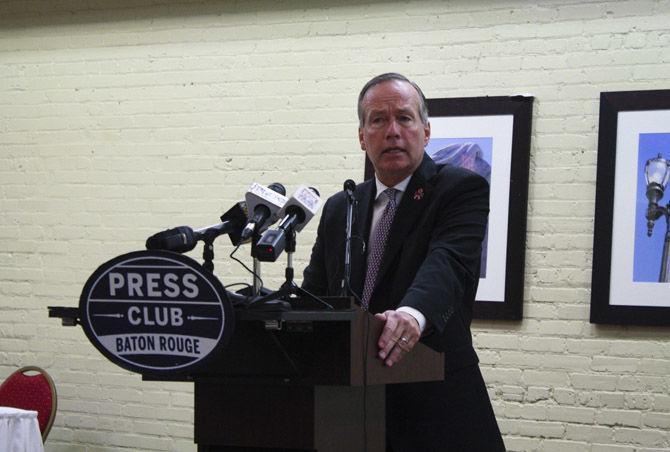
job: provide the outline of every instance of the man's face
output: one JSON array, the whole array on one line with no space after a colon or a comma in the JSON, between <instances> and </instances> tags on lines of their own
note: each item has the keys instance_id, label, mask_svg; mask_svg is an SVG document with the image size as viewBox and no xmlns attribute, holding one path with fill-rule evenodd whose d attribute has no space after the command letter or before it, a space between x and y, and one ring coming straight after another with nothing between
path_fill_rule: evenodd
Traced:
<instances>
[{"instance_id":1,"label":"man's face","mask_svg":"<svg viewBox=\"0 0 670 452\"><path fill-rule=\"evenodd\" d=\"M398 80L389 80L374 86L367 91L362 101L364 125L359 128L359 139L362 149L366 152L374 167L377 177L387 186L393 186L412 174L420 164L430 136L430 125L422 123L419 112L419 94L410 83Z\"/></svg>"}]
</instances>

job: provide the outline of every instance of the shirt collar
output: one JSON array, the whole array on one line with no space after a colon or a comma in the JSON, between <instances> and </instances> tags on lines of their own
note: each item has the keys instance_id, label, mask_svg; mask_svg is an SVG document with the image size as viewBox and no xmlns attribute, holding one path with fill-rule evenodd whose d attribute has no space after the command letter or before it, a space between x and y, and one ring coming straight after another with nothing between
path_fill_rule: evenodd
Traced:
<instances>
[{"instance_id":1,"label":"shirt collar","mask_svg":"<svg viewBox=\"0 0 670 452\"><path fill-rule=\"evenodd\" d=\"M406 178L394 186L392 187L388 187L381 182L375 174L376 190L377 188L375 200L388 188L393 188L397 190L402 193L406 190L412 176L412 175L407 176Z\"/></svg>"}]
</instances>

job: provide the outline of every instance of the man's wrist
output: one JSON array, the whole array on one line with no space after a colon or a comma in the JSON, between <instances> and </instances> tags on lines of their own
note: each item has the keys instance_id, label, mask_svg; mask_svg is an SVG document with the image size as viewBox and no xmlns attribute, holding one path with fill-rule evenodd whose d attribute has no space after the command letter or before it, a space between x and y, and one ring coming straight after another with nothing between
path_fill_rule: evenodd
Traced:
<instances>
[{"instance_id":1,"label":"man's wrist","mask_svg":"<svg viewBox=\"0 0 670 452\"><path fill-rule=\"evenodd\" d=\"M421 333L423 333L425 329L427 322L425 316L421 312L414 308L407 306L402 306L396 310L400 312L405 312L412 316L417 322Z\"/></svg>"}]
</instances>

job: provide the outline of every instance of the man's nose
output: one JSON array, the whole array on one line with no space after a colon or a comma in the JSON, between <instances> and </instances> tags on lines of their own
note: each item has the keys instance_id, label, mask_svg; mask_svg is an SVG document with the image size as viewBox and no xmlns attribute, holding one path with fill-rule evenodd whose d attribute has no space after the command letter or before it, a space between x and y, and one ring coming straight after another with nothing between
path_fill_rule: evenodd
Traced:
<instances>
[{"instance_id":1,"label":"man's nose","mask_svg":"<svg viewBox=\"0 0 670 452\"><path fill-rule=\"evenodd\" d=\"M387 138L395 137L399 137L399 130L400 130L398 122L394 119L390 121L389 122L386 133Z\"/></svg>"}]
</instances>

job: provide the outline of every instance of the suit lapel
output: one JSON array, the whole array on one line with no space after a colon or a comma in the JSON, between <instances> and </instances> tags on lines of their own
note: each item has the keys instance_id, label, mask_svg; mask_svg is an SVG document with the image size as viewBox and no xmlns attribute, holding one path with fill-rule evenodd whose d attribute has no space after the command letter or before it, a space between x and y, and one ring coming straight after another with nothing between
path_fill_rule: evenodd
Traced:
<instances>
[{"instance_id":1,"label":"suit lapel","mask_svg":"<svg viewBox=\"0 0 670 452\"><path fill-rule=\"evenodd\" d=\"M425 153L421 164L412 177L406 189L398 206L387 240L387 248L383 257L377 278L377 282L382 281L385 275L389 270L391 264L400 250L407 236L422 216L422 211L426 209L429 204L432 188L429 181L435 174L437 169L435 164L431 158Z\"/></svg>"},{"instance_id":2,"label":"suit lapel","mask_svg":"<svg viewBox=\"0 0 670 452\"><path fill-rule=\"evenodd\" d=\"M372 206L376 190L375 179L373 178L361 184L356 188L355 195L357 202L354 212L354 220L352 225L351 264L351 286L355 293L362 294L363 286L365 278L366 264L367 248L366 244L369 233L369 229L372 213Z\"/></svg>"}]
</instances>

